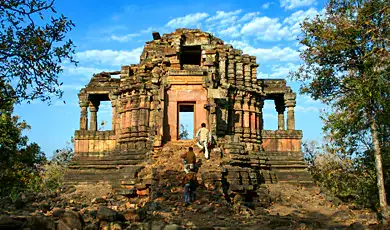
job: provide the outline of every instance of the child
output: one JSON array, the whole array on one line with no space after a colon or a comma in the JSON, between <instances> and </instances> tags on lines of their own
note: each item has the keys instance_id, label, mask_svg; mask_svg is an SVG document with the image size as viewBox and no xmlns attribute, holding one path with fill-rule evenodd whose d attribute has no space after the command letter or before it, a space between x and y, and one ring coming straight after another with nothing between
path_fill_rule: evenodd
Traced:
<instances>
[{"instance_id":1,"label":"child","mask_svg":"<svg viewBox=\"0 0 390 230\"><path fill-rule=\"evenodd\" d=\"M192 147L189 147L188 152L184 154L181 155L181 156L184 160L184 170L187 174L188 173L194 169L196 161L196 157Z\"/></svg>"},{"instance_id":2,"label":"child","mask_svg":"<svg viewBox=\"0 0 390 230\"><path fill-rule=\"evenodd\" d=\"M195 199L195 195L196 187L198 186L198 182L196 176L197 175L193 172L188 172L184 177L182 181L182 185L184 186L184 200L186 204L191 204Z\"/></svg>"}]
</instances>

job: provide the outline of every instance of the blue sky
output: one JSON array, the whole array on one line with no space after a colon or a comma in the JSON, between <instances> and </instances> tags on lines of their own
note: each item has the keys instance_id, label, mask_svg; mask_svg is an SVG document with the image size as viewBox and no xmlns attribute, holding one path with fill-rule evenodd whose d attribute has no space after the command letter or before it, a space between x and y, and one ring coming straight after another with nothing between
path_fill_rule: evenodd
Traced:
<instances>
[{"instance_id":1,"label":"blue sky","mask_svg":"<svg viewBox=\"0 0 390 230\"><path fill-rule=\"evenodd\" d=\"M306 17L313 17L324 9L324 2L315 0L243 1L226 0L222 1L209 0L187 1L126 1L56 0L56 10L73 20L77 26L68 34L77 47L75 56L79 63L78 67L65 65L64 72L60 78L63 82L64 96L62 100L54 100L51 106L37 101L30 104L23 104L16 107L15 112L33 128L26 133L32 142L37 142L49 158L56 149L64 147L79 126L80 110L78 104L77 92L87 84L93 73L104 71L120 70L120 66L129 64L138 63L143 46L146 41L152 40L152 31L157 31L161 34L173 32L177 28L198 28L211 33L237 48L241 49L248 54L257 56L257 61L260 65L258 75L263 78L285 78L289 72L295 70L300 63L298 43L296 39L300 32L299 23ZM326 108L321 103L311 100L308 96L298 95L295 111L296 128L304 131L304 139L317 140L322 139L320 114L320 110ZM267 102L263 110L266 129L277 129L277 114L272 102ZM106 129L110 127L111 117L110 102L102 104L98 116L100 121L107 121ZM299 83L288 81L289 85L298 93Z\"/></svg>"}]
</instances>

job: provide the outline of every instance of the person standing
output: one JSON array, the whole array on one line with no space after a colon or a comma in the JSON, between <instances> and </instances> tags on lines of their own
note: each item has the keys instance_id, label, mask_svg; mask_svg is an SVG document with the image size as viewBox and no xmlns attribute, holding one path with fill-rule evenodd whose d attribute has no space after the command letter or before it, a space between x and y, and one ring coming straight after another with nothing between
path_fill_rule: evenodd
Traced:
<instances>
[{"instance_id":1,"label":"person standing","mask_svg":"<svg viewBox=\"0 0 390 230\"><path fill-rule=\"evenodd\" d=\"M187 174L188 173L195 168L196 161L196 157L194 151L193 152L193 147L189 147L187 152L181 156L184 158L184 170Z\"/></svg>"},{"instance_id":2,"label":"person standing","mask_svg":"<svg viewBox=\"0 0 390 230\"><path fill-rule=\"evenodd\" d=\"M205 158L208 159L210 158L209 153L208 146L210 141L211 143L211 135L210 131L206 128L206 124L202 122L201 127L197 132L196 135L197 140L197 144L201 149L202 151L204 148L205 154Z\"/></svg>"},{"instance_id":3,"label":"person standing","mask_svg":"<svg viewBox=\"0 0 390 230\"><path fill-rule=\"evenodd\" d=\"M185 175L182 181L182 186L184 186L184 200L186 204L191 204L195 199L195 192L198 185L198 182L195 173L191 171Z\"/></svg>"}]
</instances>

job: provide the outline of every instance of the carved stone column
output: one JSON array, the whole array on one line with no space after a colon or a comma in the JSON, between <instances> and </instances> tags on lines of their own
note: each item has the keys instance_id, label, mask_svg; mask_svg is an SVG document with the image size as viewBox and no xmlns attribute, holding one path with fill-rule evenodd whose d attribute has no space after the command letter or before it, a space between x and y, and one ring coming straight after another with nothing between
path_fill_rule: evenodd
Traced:
<instances>
[{"instance_id":1,"label":"carved stone column","mask_svg":"<svg viewBox=\"0 0 390 230\"><path fill-rule=\"evenodd\" d=\"M241 56L237 56L235 57L236 63L236 85L239 86L244 86L244 71L243 67L242 58Z\"/></svg>"},{"instance_id":2,"label":"carved stone column","mask_svg":"<svg viewBox=\"0 0 390 230\"><path fill-rule=\"evenodd\" d=\"M296 104L296 94L294 93L289 93L284 95L285 104L287 108L287 129L290 130L295 130L295 119L294 108Z\"/></svg>"},{"instance_id":3,"label":"carved stone column","mask_svg":"<svg viewBox=\"0 0 390 230\"><path fill-rule=\"evenodd\" d=\"M88 103L88 97L84 89L82 89L78 95L79 99L79 104L81 109L80 118L80 130L88 130L88 109L87 111Z\"/></svg>"},{"instance_id":4,"label":"carved stone column","mask_svg":"<svg viewBox=\"0 0 390 230\"><path fill-rule=\"evenodd\" d=\"M255 86L257 86L257 67L259 66L256 62L256 56L250 56L251 62L251 67L250 65L251 71L252 85Z\"/></svg>"},{"instance_id":5,"label":"carved stone column","mask_svg":"<svg viewBox=\"0 0 390 230\"><path fill-rule=\"evenodd\" d=\"M235 62L234 55L229 55L228 58L229 58L228 61L228 83L233 84L235 84Z\"/></svg>"},{"instance_id":6,"label":"carved stone column","mask_svg":"<svg viewBox=\"0 0 390 230\"><path fill-rule=\"evenodd\" d=\"M88 130L88 110L87 112L88 103L83 103L85 102L81 103L80 104L81 111L80 118L80 130Z\"/></svg>"},{"instance_id":7,"label":"carved stone column","mask_svg":"<svg viewBox=\"0 0 390 230\"><path fill-rule=\"evenodd\" d=\"M257 113L256 109L257 105L256 98L252 96L250 102L250 121L251 137L252 139L256 139L256 132L257 126L256 128L257 123L256 121Z\"/></svg>"},{"instance_id":8,"label":"carved stone column","mask_svg":"<svg viewBox=\"0 0 390 230\"><path fill-rule=\"evenodd\" d=\"M100 101L92 100L94 101L90 101L89 105L90 115L90 130L93 131L97 131L97 126L98 128L97 121L97 113L99 109Z\"/></svg>"},{"instance_id":9,"label":"carved stone column","mask_svg":"<svg viewBox=\"0 0 390 230\"><path fill-rule=\"evenodd\" d=\"M227 82L226 64L226 59L225 54L221 54L220 52L219 61L219 72L221 79L220 78L221 84L226 84Z\"/></svg>"},{"instance_id":10,"label":"carved stone column","mask_svg":"<svg viewBox=\"0 0 390 230\"><path fill-rule=\"evenodd\" d=\"M238 93L239 94L235 97L234 106L234 115L235 113L234 120L234 129L236 134L240 134L241 135L243 131L243 119L242 102L242 96Z\"/></svg>"},{"instance_id":11,"label":"carved stone column","mask_svg":"<svg viewBox=\"0 0 390 230\"><path fill-rule=\"evenodd\" d=\"M138 136L138 132L139 114L139 95L135 95L133 96L132 97L132 102L131 119L131 136Z\"/></svg>"},{"instance_id":12,"label":"carved stone column","mask_svg":"<svg viewBox=\"0 0 390 230\"><path fill-rule=\"evenodd\" d=\"M244 81L245 87L251 87L251 71L250 56L248 55L243 55L243 59L244 67L243 66L244 72Z\"/></svg>"},{"instance_id":13,"label":"carved stone column","mask_svg":"<svg viewBox=\"0 0 390 230\"><path fill-rule=\"evenodd\" d=\"M285 121L284 116L285 106L283 102L284 101L276 100L275 101L275 107L278 114L278 130L285 130Z\"/></svg>"},{"instance_id":14,"label":"carved stone column","mask_svg":"<svg viewBox=\"0 0 390 230\"><path fill-rule=\"evenodd\" d=\"M117 95L110 94L109 97L110 101L111 99L112 113L112 125L111 129L114 130L116 129L117 119L117 108L116 110L117 104Z\"/></svg>"},{"instance_id":15,"label":"carved stone column","mask_svg":"<svg viewBox=\"0 0 390 230\"><path fill-rule=\"evenodd\" d=\"M258 98L256 102L257 103L256 108L256 122L257 130L260 134L263 129L264 129L263 125L264 123L263 119L263 115L262 110L264 105L264 101L263 98Z\"/></svg>"}]
</instances>

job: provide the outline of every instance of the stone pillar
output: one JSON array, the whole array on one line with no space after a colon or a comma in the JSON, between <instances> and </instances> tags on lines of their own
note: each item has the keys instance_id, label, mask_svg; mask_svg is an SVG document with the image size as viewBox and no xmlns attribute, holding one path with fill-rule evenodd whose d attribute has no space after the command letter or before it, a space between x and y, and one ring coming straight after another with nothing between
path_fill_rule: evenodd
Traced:
<instances>
[{"instance_id":1,"label":"stone pillar","mask_svg":"<svg viewBox=\"0 0 390 230\"><path fill-rule=\"evenodd\" d=\"M260 134L263 129L263 123L264 123L263 119L263 115L262 110L264 105L264 101L261 97L260 99L257 99L256 104L256 119L257 127L256 129Z\"/></svg>"},{"instance_id":2,"label":"stone pillar","mask_svg":"<svg viewBox=\"0 0 390 230\"><path fill-rule=\"evenodd\" d=\"M294 108L296 104L296 94L294 93L289 93L284 95L285 104L287 108L287 129L290 130L295 130L295 121Z\"/></svg>"},{"instance_id":3,"label":"stone pillar","mask_svg":"<svg viewBox=\"0 0 390 230\"><path fill-rule=\"evenodd\" d=\"M146 136L148 131L147 128L149 124L149 112L150 104L149 106L150 101L148 96L147 96L145 92L141 95L140 95L139 114L138 129L140 136Z\"/></svg>"},{"instance_id":4,"label":"stone pillar","mask_svg":"<svg viewBox=\"0 0 390 230\"><path fill-rule=\"evenodd\" d=\"M84 89L78 94L79 100L79 104L81 109L80 118L80 130L88 130L88 109L87 111L88 103L88 97Z\"/></svg>"},{"instance_id":5,"label":"stone pillar","mask_svg":"<svg viewBox=\"0 0 390 230\"><path fill-rule=\"evenodd\" d=\"M220 54L219 59L219 72L221 79L220 78L221 84L226 84L227 82L226 65L226 59L225 54Z\"/></svg>"},{"instance_id":6,"label":"stone pillar","mask_svg":"<svg viewBox=\"0 0 390 230\"><path fill-rule=\"evenodd\" d=\"M243 100L243 127L245 128L249 128L250 126L250 119L249 102L249 97L247 96L245 96Z\"/></svg>"},{"instance_id":7,"label":"stone pillar","mask_svg":"<svg viewBox=\"0 0 390 230\"><path fill-rule=\"evenodd\" d=\"M243 60L244 68L243 66L244 72L244 83L245 87L251 87L251 81L252 83L251 74L252 74L251 71L250 56L248 55L243 55Z\"/></svg>"},{"instance_id":8,"label":"stone pillar","mask_svg":"<svg viewBox=\"0 0 390 230\"><path fill-rule=\"evenodd\" d=\"M257 86L257 67L259 66L256 62L256 56L250 56L251 64L250 66L251 70L251 74L252 84L253 86Z\"/></svg>"},{"instance_id":9,"label":"stone pillar","mask_svg":"<svg viewBox=\"0 0 390 230\"><path fill-rule=\"evenodd\" d=\"M87 106L88 108L88 103L84 102L80 102L81 113L80 114L80 130L88 130L88 113Z\"/></svg>"},{"instance_id":10,"label":"stone pillar","mask_svg":"<svg viewBox=\"0 0 390 230\"><path fill-rule=\"evenodd\" d=\"M233 84L235 84L235 62L234 55L229 55L228 58L229 58L228 61L228 83Z\"/></svg>"},{"instance_id":11,"label":"stone pillar","mask_svg":"<svg viewBox=\"0 0 390 230\"><path fill-rule=\"evenodd\" d=\"M109 98L111 102L112 110L112 125L111 129L114 130L116 129L117 117L117 108L116 110L117 102L117 95L111 95L113 94L109 95Z\"/></svg>"},{"instance_id":12,"label":"stone pillar","mask_svg":"<svg viewBox=\"0 0 390 230\"><path fill-rule=\"evenodd\" d=\"M275 103L275 107L278 114L278 130L285 130L285 123L284 116L285 106L283 102L284 101L277 100L276 98Z\"/></svg>"},{"instance_id":13,"label":"stone pillar","mask_svg":"<svg viewBox=\"0 0 390 230\"><path fill-rule=\"evenodd\" d=\"M234 103L234 127L235 133L242 133L243 122L242 100L242 96L240 95L236 95Z\"/></svg>"},{"instance_id":14,"label":"stone pillar","mask_svg":"<svg viewBox=\"0 0 390 230\"><path fill-rule=\"evenodd\" d=\"M133 96L132 96L134 100L132 100L131 120L131 136L138 136L138 125L140 120L139 117L139 95L135 95Z\"/></svg>"},{"instance_id":15,"label":"stone pillar","mask_svg":"<svg viewBox=\"0 0 390 230\"><path fill-rule=\"evenodd\" d=\"M256 104L256 99L255 97L251 97L250 104L250 119L251 137L252 139L256 139L256 132L257 126L256 128L257 123L256 121L257 117Z\"/></svg>"},{"instance_id":16,"label":"stone pillar","mask_svg":"<svg viewBox=\"0 0 390 230\"><path fill-rule=\"evenodd\" d=\"M244 71L243 67L242 58L241 56L236 56L236 85L239 86L244 86Z\"/></svg>"},{"instance_id":17,"label":"stone pillar","mask_svg":"<svg viewBox=\"0 0 390 230\"><path fill-rule=\"evenodd\" d=\"M90 101L89 107L90 113L90 130L93 131L97 131L97 126L98 128L97 121L97 113L99 109L100 101Z\"/></svg>"}]
</instances>

